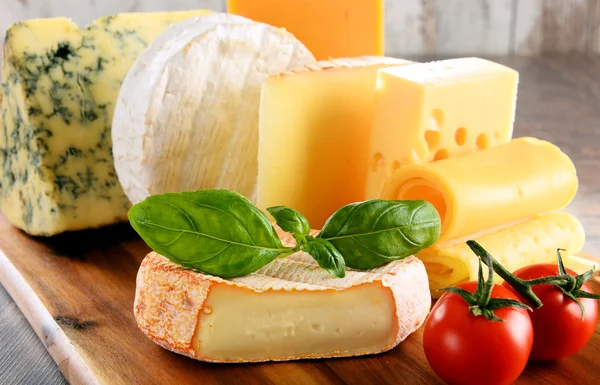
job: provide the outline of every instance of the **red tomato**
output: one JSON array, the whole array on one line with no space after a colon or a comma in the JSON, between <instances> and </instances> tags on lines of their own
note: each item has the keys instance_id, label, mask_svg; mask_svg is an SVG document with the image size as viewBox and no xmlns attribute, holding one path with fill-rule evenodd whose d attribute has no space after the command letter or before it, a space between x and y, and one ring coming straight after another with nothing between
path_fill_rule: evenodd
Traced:
<instances>
[{"instance_id":1,"label":"red tomato","mask_svg":"<svg viewBox=\"0 0 600 385\"><path fill-rule=\"evenodd\" d=\"M480 385L509 384L516 380L526 366L533 342L533 328L527 310L513 307L505 307L494 311L495 315L501 318L505 321L490 321L483 316L475 316L471 314L467 303L459 295L447 292L435 304L425 324L423 341L425 354L432 368L441 379L450 385L455 384L466 385L473 384ZM492 298L518 299L512 292L499 285L493 285ZM477 286L476 282L467 282L457 286L473 293Z\"/></svg>"},{"instance_id":2,"label":"red tomato","mask_svg":"<svg viewBox=\"0 0 600 385\"><path fill-rule=\"evenodd\" d=\"M584 320L581 319L581 308L572 300L567 297L556 287L552 285L536 285L531 288L544 305L529 314L534 328L534 341L530 359L535 360L555 360L569 356L575 353L585 346L594 334L598 318L598 305L596 299L578 298L584 307ZM521 268L513 273L517 277L526 280L558 275L558 267L554 264L536 264ZM593 291L588 284L584 284L580 290L592 293ZM515 293L514 289L504 281L503 285ZM574 276L578 275L574 271L566 269L567 273ZM521 298L521 302L528 303Z\"/></svg>"}]
</instances>

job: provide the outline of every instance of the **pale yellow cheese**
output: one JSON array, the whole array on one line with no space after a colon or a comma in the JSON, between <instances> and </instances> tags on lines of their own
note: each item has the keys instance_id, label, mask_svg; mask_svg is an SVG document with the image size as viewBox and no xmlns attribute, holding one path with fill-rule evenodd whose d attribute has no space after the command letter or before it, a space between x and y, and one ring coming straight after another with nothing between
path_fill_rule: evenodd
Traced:
<instances>
[{"instance_id":1,"label":"pale yellow cheese","mask_svg":"<svg viewBox=\"0 0 600 385\"><path fill-rule=\"evenodd\" d=\"M228 361L248 361L263 360L267 357L291 358L300 357L318 357L332 353L332 347L346 355L361 355L367 352L377 352L394 344L396 329L393 298L387 291L376 285L349 288L343 291L325 290L318 294L308 290L280 290L259 294L243 288L222 284L214 287L207 298L196 335L196 351L200 357L218 357Z\"/></svg>"},{"instance_id":2,"label":"pale yellow cheese","mask_svg":"<svg viewBox=\"0 0 600 385\"><path fill-rule=\"evenodd\" d=\"M134 309L136 320L141 330L156 343L172 351L205 361L220 362L248 362L362 355L381 352L391 349L420 327L429 311L430 295L424 266L418 259L411 257L368 271L347 270L345 279L336 278L320 268L310 256L300 253L274 261L250 275L227 280L203 274L174 264L156 253L150 253L143 261L138 273ZM283 240L289 244L289 236Z\"/></svg>"},{"instance_id":3,"label":"pale yellow cheese","mask_svg":"<svg viewBox=\"0 0 600 385\"><path fill-rule=\"evenodd\" d=\"M263 85L261 98L258 185L258 206L262 209L272 206L285 205L301 212L306 216L313 227L320 228L331 214L344 205L364 200L364 188L366 181L374 102L374 93L377 71L382 68L410 63L404 60L381 57L360 57L323 61L272 77Z\"/></svg>"},{"instance_id":4,"label":"pale yellow cheese","mask_svg":"<svg viewBox=\"0 0 600 385\"><path fill-rule=\"evenodd\" d=\"M504 66L478 58L462 58L379 70L377 82L375 115L370 156L370 166L366 191L366 199L379 198L382 186L394 171L405 165L429 162L488 148L507 142L511 139L514 119L518 76L517 72Z\"/></svg>"},{"instance_id":5,"label":"pale yellow cheese","mask_svg":"<svg viewBox=\"0 0 600 385\"><path fill-rule=\"evenodd\" d=\"M562 212L556 212L548 214L540 215L516 224L490 232L470 235L437 244L419 252L416 256L424 262L428 274L431 293L436 298L444 293L438 289L455 285L462 282L476 280L479 266L479 259L471 250L465 242L470 239L474 239L479 243L506 268L512 272L524 266L539 263L557 263L557 248L565 249L563 255L567 256L577 253L582 249L585 239L584 229L579 221L572 215ZM581 271L581 264L569 257L565 257L565 265ZM501 281L498 275L496 280Z\"/></svg>"}]
</instances>

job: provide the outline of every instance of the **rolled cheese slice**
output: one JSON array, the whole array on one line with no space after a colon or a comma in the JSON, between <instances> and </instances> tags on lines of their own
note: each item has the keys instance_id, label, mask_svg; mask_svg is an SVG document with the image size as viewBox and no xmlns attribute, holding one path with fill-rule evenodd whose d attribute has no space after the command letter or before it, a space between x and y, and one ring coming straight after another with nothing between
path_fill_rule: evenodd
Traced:
<instances>
[{"instance_id":1,"label":"rolled cheese slice","mask_svg":"<svg viewBox=\"0 0 600 385\"><path fill-rule=\"evenodd\" d=\"M477 280L479 259L466 244L466 240L474 239L479 243L506 268L511 272L527 265L538 263L557 263L557 249L561 248L567 250L562 253L565 257L564 261L567 267L577 267L571 265L571 260L567 257L580 251L583 246L585 238L584 230L580 222L572 215L561 211L537 216L524 222L486 234L472 237L468 236L450 241L440 243L419 252L416 256L424 262L428 274L430 290L434 299L444 293L439 288L454 286L461 282ZM496 280L501 281L500 277L496 275Z\"/></svg>"},{"instance_id":2,"label":"rolled cheese slice","mask_svg":"<svg viewBox=\"0 0 600 385\"><path fill-rule=\"evenodd\" d=\"M413 257L394 262L377 269L360 272L348 269L344 279L333 277L319 267L313 259L304 253L298 253L287 258L278 259L250 275L228 280L207 275L175 265L164 257L152 252L143 261L138 273L134 309L135 317L139 327L149 338L166 349L203 361L218 362L249 362L290 360L312 358L353 356L377 353L390 350L421 326L428 314L431 302L425 269L421 261Z\"/></svg>"},{"instance_id":3,"label":"rolled cheese slice","mask_svg":"<svg viewBox=\"0 0 600 385\"><path fill-rule=\"evenodd\" d=\"M440 241L451 239L458 237L562 208L568 204L575 195L578 185L575 167L569 157L554 145L548 142L532 138L520 138L499 146L465 155L424 164L401 167L387 181L382 192L382 199L416 200L421 199L429 201L436 207L442 220Z\"/></svg>"},{"instance_id":4,"label":"rolled cheese slice","mask_svg":"<svg viewBox=\"0 0 600 385\"><path fill-rule=\"evenodd\" d=\"M121 87L113 119L112 136L116 172L126 195L133 204L153 194L204 189L230 189L255 200L258 166L258 125L261 84L271 75L316 62L314 57L303 44L287 31L237 16L217 13L201 18L194 18L175 24L156 39L139 58L130 70Z\"/></svg>"}]
</instances>

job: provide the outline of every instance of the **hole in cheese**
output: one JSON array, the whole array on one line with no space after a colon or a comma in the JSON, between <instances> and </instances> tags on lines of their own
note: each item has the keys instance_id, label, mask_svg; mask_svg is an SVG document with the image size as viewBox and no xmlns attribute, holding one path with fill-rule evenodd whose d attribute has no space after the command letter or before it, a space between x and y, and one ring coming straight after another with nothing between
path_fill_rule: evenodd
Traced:
<instances>
[{"instance_id":1,"label":"hole in cheese","mask_svg":"<svg viewBox=\"0 0 600 385\"><path fill-rule=\"evenodd\" d=\"M433 183L421 178L416 178L409 181L404 184L399 191L398 196L398 200L424 200L430 202L436 209L442 219L442 224L446 223L444 221L447 209L446 202L441 192L437 189Z\"/></svg>"},{"instance_id":2,"label":"hole in cheese","mask_svg":"<svg viewBox=\"0 0 600 385\"><path fill-rule=\"evenodd\" d=\"M438 130L443 126L444 122L444 114L442 110L438 108L432 109L430 122L433 130Z\"/></svg>"},{"instance_id":3,"label":"hole in cheese","mask_svg":"<svg viewBox=\"0 0 600 385\"><path fill-rule=\"evenodd\" d=\"M489 136L483 133L479 135L476 140L476 144L479 149L485 149L489 148L490 144L490 141Z\"/></svg>"},{"instance_id":4,"label":"hole in cheese","mask_svg":"<svg viewBox=\"0 0 600 385\"><path fill-rule=\"evenodd\" d=\"M449 157L449 152L445 149L441 149L435 153L433 160L435 161L445 159Z\"/></svg>"},{"instance_id":5,"label":"hole in cheese","mask_svg":"<svg viewBox=\"0 0 600 385\"><path fill-rule=\"evenodd\" d=\"M427 130L424 135L429 149L431 151L435 150L439 145L440 143L440 132L431 130Z\"/></svg>"},{"instance_id":6,"label":"hole in cheese","mask_svg":"<svg viewBox=\"0 0 600 385\"><path fill-rule=\"evenodd\" d=\"M455 141L457 145L461 146L465 144L467 139L467 130L463 127L459 127L461 128L458 128L455 134Z\"/></svg>"},{"instance_id":7,"label":"hole in cheese","mask_svg":"<svg viewBox=\"0 0 600 385\"><path fill-rule=\"evenodd\" d=\"M392 173L401 167L401 166L400 162L395 160L395 161L392 162L391 167L391 171Z\"/></svg>"},{"instance_id":8,"label":"hole in cheese","mask_svg":"<svg viewBox=\"0 0 600 385\"><path fill-rule=\"evenodd\" d=\"M380 153L375 153L371 161L371 168L373 172L377 172L381 171L384 167L385 161L383 155Z\"/></svg>"}]
</instances>

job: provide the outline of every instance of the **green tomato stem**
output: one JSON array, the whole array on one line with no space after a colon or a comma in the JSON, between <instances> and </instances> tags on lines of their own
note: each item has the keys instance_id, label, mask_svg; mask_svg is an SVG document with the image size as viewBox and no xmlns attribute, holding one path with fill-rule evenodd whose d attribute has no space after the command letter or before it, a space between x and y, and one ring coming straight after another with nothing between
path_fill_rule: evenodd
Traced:
<instances>
[{"instance_id":1,"label":"green tomato stem","mask_svg":"<svg viewBox=\"0 0 600 385\"><path fill-rule=\"evenodd\" d=\"M488 266L490 270L498 274L502 278L529 302L534 308L538 308L542 306L541 300L534 294L530 284L527 282L515 276L503 266L494 258L480 245L475 240L470 240L466 243L476 255Z\"/></svg>"},{"instance_id":2,"label":"green tomato stem","mask_svg":"<svg viewBox=\"0 0 600 385\"><path fill-rule=\"evenodd\" d=\"M491 297L494 285L494 266L491 255L484 252L479 262L477 286L475 293L471 293L466 290L459 287L453 287L442 289L458 295L467 303L469 311L474 317L483 316L490 321L494 321L503 322L503 319L495 315L494 310L506 307L523 308L531 311L530 307L518 301L512 299L496 298ZM481 260L482 258L489 267L487 280L483 280L483 268Z\"/></svg>"},{"instance_id":3,"label":"green tomato stem","mask_svg":"<svg viewBox=\"0 0 600 385\"><path fill-rule=\"evenodd\" d=\"M543 284L550 284L555 286L562 291L564 295L571 299L579 305L582 311L582 318L584 311L583 306L577 297L600 299L599 295L587 293L582 295L581 287L593 274L594 270L589 271L576 277L567 273L563 263L560 252L565 250L557 248L558 268L559 275L543 277L529 280L524 280L517 277L505 268L486 251L483 247L473 240L466 241L471 250L491 269L489 270L493 270L512 287L536 309L543 305L540 299L533 293L532 286Z\"/></svg>"}]
</instances>

